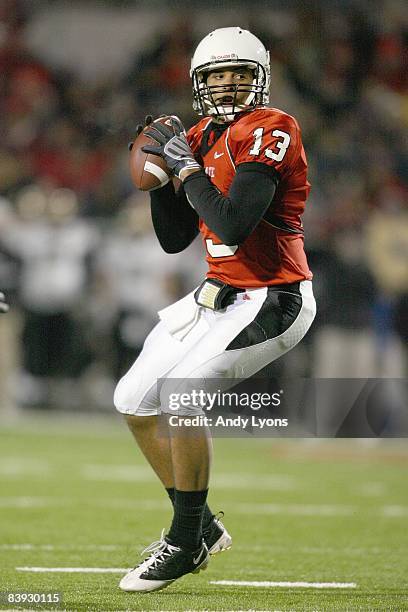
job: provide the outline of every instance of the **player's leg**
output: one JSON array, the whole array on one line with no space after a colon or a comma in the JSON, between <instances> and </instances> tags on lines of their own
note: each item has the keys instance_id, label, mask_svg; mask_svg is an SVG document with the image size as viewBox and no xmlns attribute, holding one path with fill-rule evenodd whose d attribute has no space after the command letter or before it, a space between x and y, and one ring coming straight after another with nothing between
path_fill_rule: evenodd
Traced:
<instances>
[{"instance_id":1,"label":"player's leg","mask_svg":"<svg viewBox=\"0 0 408 612\"><path fill-rule=\"evenodd\" d=\"M231 386L230 378L245 378L253 374L271 361L289 350L304 336L314 317L315 309L310 283L300 291L294 287L292 294L284 291L280 295L266 288L249 292L249 297L238 296L235 303L222 312L203 311L203 317L208 326L208 331L201 336L171 371L161 389L161 407L170 411L170 393L188 393L197 388L197 379L207 382L212 379L225 380L227 385ZM183 416L201 415L201 408L190 404L180 415L176 434L169 437L176 490L173 521L168 536L162 540L149 560L126 575L121 582L121 589L133 591L151 591L163 588L182 575L205 567L207 562L206 548L203 542L195 551L190 549L200 540L204 506L207 494L210 454L208 450L208 434L205 427L197 426L193 435L182 427Z\"/></svg>"},{"instance_id":2,"label":"player's leg","mask_svg":"<svg viewBox=\"0 0 408 612\"><path fill-rule=\"evenodd\" d=\"M225 390L233 385L233 379L246 379L295 346L305 334L312 322L315 314L315 304L310 283L296 283L288 290L263 289L248 292L247 297L238 296L235 303L223 312L206 311L205 316L209 325L208 331L171 371L161 390L161 403L163 408L168 405L171 413L169 397L193 397L194 390L215 388ZM177 427L171 426L170 443L176 493L175 513L169 533L170 540L185 548L189 545L198 546L198 539L201 533L200 516L207 492L210 455L208 451L208 433L205 426L182 427L183 418L202 415L202 409L192 402L190 406L183 406L171 420Z\"/></svg>"},{"instance_id":3,"label":"player's leg","mask_svg":"<svg viewBox=\"0 0 408 612\"><path fill-rule=\"evenodd\" d=\"M126 574L120 582L120 588L125 591L146 592L162 589L178 578L189 573L195 573L207 567L209 559L209 548L203 538L203 520L207 506L208 485L211 449L208 433L197 427L193 441L189 430L187 436L180 428L180 453L170 454L173 472L177 474L174 504L174 516L169 533L149 548L150 556L141 564ZM216 539L220 550L229 546L221 546L228 536L225 528L210 515L213 526L212 531L218 532ZM213 534L207 529L209 536Z\"/></svg>"},{"instance_id":4,"label":"player's leg","mask_svg":"<svg viewBox=\"0 0 408 612\"><path fill-rule=\"evenodd\" d=\"M169 428L171 455L174 475L175 493L174 516L168 535L169 540L184 549L197 549L200 543L204 517L203 510L208 492L208 486L211 456L209 432L205 426L183 427L184 418L202 415L201 408L196 406L185 406L175 414L171 414L169 397L191 396L191 391L202 383L206 386L209 378L223 378L231 364L224 359L225 367L216 372L212 366L212 361L224 353L226 348L242 329L252 321L258 312L267 291L257 293L256 299L242 305L239 310L235 308L235 316L231 317L225 312L214 312L203 308L201 313L208 329L197 341L170 372L161 389L161 402L162 410L166 411L166 406L173 422L178 424ZM230 536L226 534L228 540L226 547L231 544Z\"/></svg>"},{"instance_id":5,"label":"player's leg","mask_svg":"<svg viewBox=\"0 0 408 612\"><path fill-rule=\"evenodd\" d=\"M165 428L167 430L167 417L151 416L126 415L125 418L129 428L144 456L168 492L170 498L172 498L174 489L174 479L170 448L168 435L163 434Z\"/></svg>"},{"instance_id":6,"label":"player's leg","mask_svg":"<svg viewBox=\"0 0 408 612\"><path fill-rule=\"evenodd\" d=\"M127 423L140 449L165 487L170 488L174 487L170 450L167 435L158 435L158 414L160 403L156 380L167 373L183 355L183 347L168 334L163 324L159 322L146 339L143 349L137 360L126 374L122 378L117 385L114 396L114 403L118 411L124 415ZM163 422L159 425L164 428L167 424Z\"/></svg>"},{"instance_id":7,"label":"player's leg","mask_svg":"<svg viewBox=\"0 0 408 612\"><path fill-rule=\"evenodd\" d=\"M176 493L175 488L173 466L168 433L167 415L145 417L126 415L126 421L141 451L164 486L174 507ZM215 554L230 547L230 538L218 516L214 515L206 502L203 517L203 531L204 539L211 554ZM203 440L203 448L199 448L197 443L195 450L203 454L211 453L210 440ZM197 487L205 486L200 482L209 477L204 471L197 474L198 482ZM182 483L179 488L184 489Z\"/></svg>"},{"instance_id":8,"label":"player's leg","mask_svg":"<svg viewBox=\"0 0 408 612\"><path fill-rule=\"evenodd\" d=\"M202 330L195 330L193 335L181 342L169 334L165 325L161 321L149 335L144 345L142 352L130 370L119 382L115 390L114 401L116 408L124 414L129 427L141 450L166 489L172 489L174 485L173 469L170 451L169 438L166 434L167 428L167 416L158 415L160 405L159 380L164 378L208 328L204 326ZM173 497L170 490L169 495Z\"/></svg>"},{"instance_id":9,"label":"player's leg","mask_svg":"<svg viewBox=\"0 0 408 612\"><path fill-rule=\"evenodd\" d=\"M173 460L170 450L169 436L161 428L159 437L157 426L149 424L145 427L142 418L152 423L160 418L154 416L160 404L160 397L156 380L170 374L174 362L180 361L209 329L208 324L202 319L181 343L167 332L164 324L160 323L147 340L141 355L127 375L120 382L115 393L115 405L127 418L144 454L173 498L177 519L184 522L183 531L183 547L163 536L149 551L151 555L121 580L120 587L127 591L148 591L162 588L184 574L198 571L207 567L209 550L213 553L229 548L231 540L222 523L211 512L206 503L211 449L208 433L199 431L192 447L173 455L177 465L179 490L172 489L172 496L169 487L174 471ZM166 565L164 572L161 564L165 559ZM174 352L169 360L172 347ZM156 359L157 351L161 355ZM203 542L203 536L209 545ZM196 540L200 544L195 548ZM203 522L205 531L202 535ZM186 491L180 488L185 485Z\"/></svg>"},{"instance_id":10,"label":"player's leg","mask_svg":"<svg viewBox=\"0 0 408 612\"><path fill-rule=\"evenodd\" d=\"M160 322L152 331L146 340L141 354L127 374L120 380L115 391L114 401L116 407L125 417L131 431L142 452L165 487L173 505L175 501L175 493L172 461L169 442L169 437L166 432L167 426L167 415L157 415L160 404L160 399L157 380L165 376L207 329L206 325L201 329L197 328L183 341L179 341L169 334L164 324ZM212 554L223 550L226 530L220 521L214 515L205 503L204 514L205 539Z\"/></svg>"}]
</instances>

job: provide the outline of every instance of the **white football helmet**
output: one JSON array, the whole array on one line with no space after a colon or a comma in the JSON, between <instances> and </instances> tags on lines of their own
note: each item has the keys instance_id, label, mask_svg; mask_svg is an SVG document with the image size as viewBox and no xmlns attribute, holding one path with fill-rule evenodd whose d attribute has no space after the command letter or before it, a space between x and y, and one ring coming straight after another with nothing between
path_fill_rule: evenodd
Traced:
<instances>
[{"instance_id":1,"label":"white football helmet","mask_svg":"<svg viewBox=\"0 0 408 612\"><path fill-rule=\"evenodd\" d=\"M192 58L190 74L193 86L193 108L201 115L216 116L224 121L232 121L236 113L269 103L270 64L269 53L259 39L250 32L239 27L229 27L215 30L209 34L199 43ZM231 85L230 91L234 92L233 102L225 106L217 105L214 100L213 95L225 90L225 86L207 86L206 77L209 72L221 68L234 68L243 66L249 68L253 74L253 80L251 84L241 84ZM236 104L236 97L238 92L248 92L248 96L243 103Z\"/></svg>"}]
</instances>

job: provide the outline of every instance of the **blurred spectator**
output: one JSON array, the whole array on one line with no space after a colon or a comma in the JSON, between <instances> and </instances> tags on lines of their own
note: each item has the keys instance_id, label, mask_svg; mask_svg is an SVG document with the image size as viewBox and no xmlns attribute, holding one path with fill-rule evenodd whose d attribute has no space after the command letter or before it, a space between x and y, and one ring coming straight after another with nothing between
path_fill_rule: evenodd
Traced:
<instances>
[{"instance_id":1,"label":"blurred spectator","mask_svg":"<svg viewBox=\"0 0 408 612\"><path fill-rule=\"evenodd\" d=\"M89 360L89 356L80 319L84 306L83 302L88 286L90 259L98 244L98 234L94 227L77 216L78 202L74 192L66 189L53 190L49 193L39 185L32 185L19 192L17 200L18 219L0 235L2 247L22 262L19 286L19 301L23 315L22 348L22 361L23 373L17 386L20 404L45 406L51 402L49 382L56 377L68 381L79 378Z\"/></svg>"},{"instance_id":2,"label":"blurred spectator","mask_svg":"<svg viewBox=\"0 0 408 612\"><path fill-rule=\"evenodd\" d=\"M366 244L369 266L372 274L376 281L378 291L375 300L375 329L379 343L382 350L392 340L393 334L398 334L402 341L402 345L405 349L405 363L402 371L408 374L408 311L407 307L408 295L408 208L404 205L403 194L400 189L388 189L385 193L380 207L371 212L366 229Z\"/></svg>"},{"instance_id":3,"label":"blurred spectator","mask_svg":"<svg viewBox=\"0 0 408 612\"><path fill-rule=\"evenodd\" d=\"M13 306L6 316L0 318L0 411L11 410L14 405L14 398L12 393L11 384L14 373L18 367L19 363L19 352L17 336L18 336L19 318L14 306L16 302L16 292L18 284L19 272L19 261L4 248L3 249L0 241L0 290L6 294L7 302ZM6 233L11 224L14 222L14 212L9 201L0 197L0 236Z\"/></svg>"},{"instance_id":4,"label":"blurred spectator","mask_svg":"<svg viewBox=\"0 0 408 612\"><path fill-rule=\"evenodd\" d=\"M155 45L150 49L136 58L130 70L125 77L125 82L129 84L138 100L141 109L152 114L173 113L172 109L177 108L177 112L185 119L192 118L191 97L191 81L189 76L191 51L194 46L194 41L191 35L191 29L186 19L181 18L166 33L160 32Z\"/></svg>"},{"instance_id":5,"label":"blurred spectator","mask_svg":"<svg viewBox=\"0 0 408 612\"><path fill-rule=\"evenodd\" d=\"M135 194L128 199L115 221L114 225L101 246L98 261L101 299L99 303L108 303L112 312L112 318L108 325L112 331L113 349L109 359L114 377L116 380L127 371L140 352L146 335L157 321L157 311L166 306L169 302L178 299L181 294L174 259L164 253L155 238L150 217L150 209L144 194Z\"/></svg>"},{"instance_id":6,"label":"blurred spectator","mask_svg":"<svg viewBox=\"0 0 408 612\"><path fill-rule=\"evenodd\" d=\"M327 253L323 253L322 262L317 259L315 269L319 302L321 309L315 332L315 350L314 372L317 378L364 378L377 375L375 364L374 338L370 331L372 326L372 306L375 293L373 280L365 262L361 237L356 233L344 232L333 237L333 246Z\"/></svg>"}]
</instances>

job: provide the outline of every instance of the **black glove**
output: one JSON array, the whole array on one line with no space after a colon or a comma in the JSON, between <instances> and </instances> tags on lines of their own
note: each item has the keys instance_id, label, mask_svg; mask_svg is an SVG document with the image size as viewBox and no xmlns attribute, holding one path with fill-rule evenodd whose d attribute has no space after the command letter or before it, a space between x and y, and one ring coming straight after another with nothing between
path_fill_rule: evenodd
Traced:
<instances>
[{"instance_id":1,"label":"black glove","mask_svg":"<svg viewBox=\"0 0 408 612\"><path fill-rule=\"evenodd\" d=\"M8 311L9 310L9 306L5 301L5 297L3 293L1 291L0 293L0 313L4 313Z\"/></svg>"},{"instance_id":2,"label":"black glove","mask_svg":"<svg viewBox=\"0 0 408 612\"><path fill-rule=\"evenodd\" d=\"M172 115L166 123L152 122L144 133L157 142L158 146L150 145L145 146L141 149L147 153L151 153L162 157L173 174L179 178L183 170L188 169L201 167L195 159L192 151L187 141L184 127L179 118Z\"/></svg>"}]
</instances>

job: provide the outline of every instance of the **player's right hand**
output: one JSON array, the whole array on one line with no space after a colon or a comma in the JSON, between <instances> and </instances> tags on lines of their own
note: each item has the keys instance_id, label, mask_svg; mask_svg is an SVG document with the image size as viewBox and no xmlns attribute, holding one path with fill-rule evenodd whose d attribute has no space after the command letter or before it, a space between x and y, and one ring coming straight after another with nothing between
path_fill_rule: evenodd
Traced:
<instances>
[{"instance_id":1,"label":"player's right hand","mask_svg":"<svg viewBox=\"0 0 408 612\"><path fill-rule=\"evenodd\" d=\"M4 294L1 291L0 294L0 313L4 313L8 311L9 309L9 305L6 303Z\"/></svg>"},{"instance_id":2,"label":"player's right hand","mask_svg":"<svg viewBox=\"0 0 408 612\"><path fill-rule=\"evenodd\" d=\"M136 128L136 134L135 138L137 138L143 130L153 122L153 118L151 115L147 115L146 114L144 126L143 124L138 124ZM128 150L131 151L133 146L133 141L128 144Z\"/></svg>"}]
</instances>

